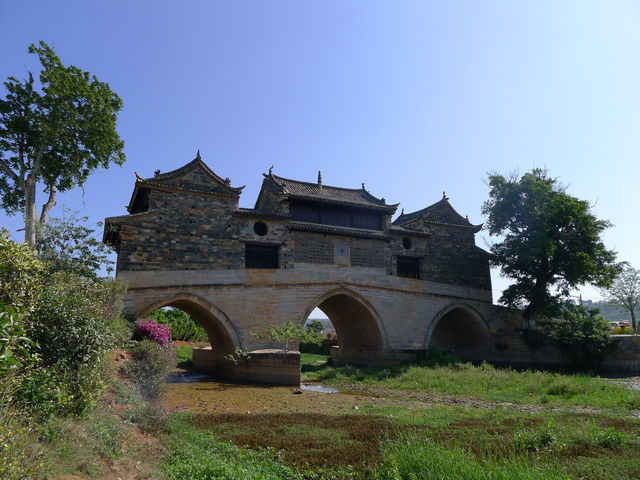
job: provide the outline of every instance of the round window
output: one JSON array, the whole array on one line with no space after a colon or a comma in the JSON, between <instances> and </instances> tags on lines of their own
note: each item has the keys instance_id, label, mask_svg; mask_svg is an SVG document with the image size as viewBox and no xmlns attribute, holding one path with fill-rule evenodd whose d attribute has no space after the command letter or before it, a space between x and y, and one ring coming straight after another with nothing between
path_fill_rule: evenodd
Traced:
<instances>
[{"instance_id":1,"label":"round window","mask_svg":"<svg viewBox=\"0 0 640 480\"><path fill-rule=\"evenodd\" d=\"M402 240L402 245L404 249L409 250L411 247L411 239L407 237L404 237Z\"/></svg>"},{"instance_id":2,"label":"round window","mask_svg":"<svg viewBox=\"0 0 640 480\"><path fill-rule=\"evenodd\" d=\"M263 222L259 221L254 223L254 232L258 235L262 236L266 235L267 231L267 225Z\"/></svg>"}]
</instances>

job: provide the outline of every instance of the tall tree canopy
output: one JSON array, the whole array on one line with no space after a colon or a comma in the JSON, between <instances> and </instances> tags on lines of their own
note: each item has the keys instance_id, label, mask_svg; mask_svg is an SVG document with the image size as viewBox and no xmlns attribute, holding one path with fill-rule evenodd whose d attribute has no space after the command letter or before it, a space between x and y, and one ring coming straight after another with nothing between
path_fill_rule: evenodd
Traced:
<instances>
[{"instance_id":1,"label":"tall tree canopy","mask_svg":"<svg viewBox=\"0 0 640 480\"><path fill-rule=\"evenodd\" d=\"M620 275L616 278L611 286L604 292L606 300L610 303L623 306L631 315L631 322L633 331L637 333L637 325L635 312L640 306L640 270L635 269L631 266L627 265Z\"/></svg>"},{"instance_id":2,"label":"tall tree canopy","mask_svg":"<svg viewBox=\"0 0 640 480\"><path fill-rule=\"evenodd\" d=\"M535 169L521 177L513 175L508 178L498 174L489 174L490 198L483 204L482 213L487 216L486 227L491 235L503 236L503 240L491 246L492 264L501 268L503 275L513 279L514 283L504 290L500 301L510 306L523 307L524 327L532 327L534 320L542 315L552 316L556 314L562 301L566 299L573 288L587 283L599 286L608 286L621 268L615 261L616 253L606 248L600 237L601 233L611 225L608 221L597 219L590 211L590 204L568 194L555 178L550 178L545 170Z\"/></svg>"},{"instance_id":3,"label":"tall tree canopy","mask_svg":"<svg viewBox=\"0 0 640 480\"><path fill-rule=\"evenodd\" d=\"M22 81L10 76L4 83L7 92L6 97L0 101L0 180L1 206L10 215L22 212L25 216L25 240L34 247L38 228L46 223L49 212L56 202L56 193L83 185L91 172L99 167L107 168L112 162L120 165L125 161L124 144L116 130L117 113L122 109L122 101L105 83L74 66L64 66L59 58L47 44L41 41L38 46L31 44L28 52L38 55L41 65L38 88L31 73ZM41 182L48 197L38 217L36 202L36 185Z\"/></svg>"}]
</instances>

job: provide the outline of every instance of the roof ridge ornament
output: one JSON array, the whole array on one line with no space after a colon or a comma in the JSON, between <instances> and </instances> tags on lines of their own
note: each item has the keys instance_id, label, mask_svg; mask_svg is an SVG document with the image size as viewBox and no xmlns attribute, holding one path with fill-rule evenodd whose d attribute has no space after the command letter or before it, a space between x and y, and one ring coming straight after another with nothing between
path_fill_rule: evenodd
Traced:
<instances>
[{"instance_id":1,"label":"roof ridge ornament","mask_svg":"<svg viewBox=\"0 0 640 480\"><path fill-rule=\"evenodd\" d=\"M271 175L272 175L272 170L273 172L274 165L271 165L271 166L268 171L268 174Z\"/></svg>"},{"instance_id":2,"label":"roof ridge ornament","mask_svg":"<svg viewBox=\"0 0 640 480\"><path fill-rule=\"evenodd\" d=\"M441 199L446 200L447 200L450 198L446 196L446 192L444 190L443 192L443 198Z\"/></svg>"},{"instance_id":3,"label":"roof ridge ornament","mask_svg":"<svg viewBox=\"0 0 640 480\"><path fill-rule=\"evenodd\" d=\"M365 190L366 192L365 184L366 183L362 182L362 190Z\"/></svg>"},{"instance_id":4,"label":"roof ridge ornament","mask_svg":"<svg viewBox=\"0 0 640 480\"><path fill-rule=\"evenodd\" d=\"M144 179L139 175L137 171L134 171L136 178L137 181L144 181Z\"/></svg>"},{"instance_id":5,"label":"roof ridge ornament","mask_svg":"<svg viewBox=\"0 0 640 480\"><path fill-rule=\"evenodd\" d=\"M196 160L202 160L201 157L199 148L197 151Z\"/></svg>"},{"instance_id":6,"label":"roof ridge ornament","mask_svg":"<svg viewBox=\"0 0 640 480\"><path fill-rule=\"evenodd\" d=\"M319 169L318 174L318 184L322 189L322 179L321 172Z\"/></svg>"}]
</instances>

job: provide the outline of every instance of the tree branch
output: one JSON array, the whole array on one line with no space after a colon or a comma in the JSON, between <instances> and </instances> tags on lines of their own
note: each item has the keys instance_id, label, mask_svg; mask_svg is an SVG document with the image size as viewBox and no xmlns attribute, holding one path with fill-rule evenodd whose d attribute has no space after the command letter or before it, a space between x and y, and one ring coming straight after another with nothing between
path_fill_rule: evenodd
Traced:
<instances>
[{"instance_id":1,"label":"tree branch","mask_svg":"<svg viewBox=\"0 0 640 480\"><path fill-rule=\"evenodd\" d=\"M24 179L20 178L5 162L3 159L0 159L0 169L2 170L16 182L20 187L24 187Z\"/></svg>"},{"instance_id":2,"label":"tree branch","mask_svg":"<svg viewBox=\"0 0 640 480\"><path fill-rule=\"evenodd\" d=\"M42 157L44 153L46 146L45 138L42 143L34 160L32 171L32 174L35 181L37 181L39 173L41 162Z\"/></svg>"},{"instance_id":3,"label":"tree branch","mask_svg":"<svg viewBox=\"0 0 640 480\"><path fill-rule=\"evenodd\" d=\"M39 221L41 226L45 224L47 220L48 215L50 211L56 204L56 199L57 188L54 183L49 189L49 196L47 202L43 205Z\"/></svg>"}]
</instances>

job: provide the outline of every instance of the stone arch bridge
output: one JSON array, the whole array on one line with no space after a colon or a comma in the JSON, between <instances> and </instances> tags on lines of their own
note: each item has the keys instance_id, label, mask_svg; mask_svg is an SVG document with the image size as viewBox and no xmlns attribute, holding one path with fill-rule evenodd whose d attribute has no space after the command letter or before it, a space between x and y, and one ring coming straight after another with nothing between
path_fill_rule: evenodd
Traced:
<instances>
[{"instance_id":1,"label":"stone arch bridge","mask_svg":"<svg viewBox=\"0 0 640 480\"><path fill-rule=\"evenodd\" d=\"M132 317L141 318L160 307L171 306L187 312L203 326L211 342L211 348L196 352L195 362L225 377L280 382L292 376L284 355L279 355L264 350L278 345L257 341L251 334L269 326L291 321L302 325L316 307L322 310L334 325L338 339L338 347L331 350L334 363L362 366L386 366L415 357L416 352L435 344L466 360L480 361L492 357L492 329L501 322L485 291L382 275L374 269L307 266L300 265L290 270L262 271L256 270L139 272L120 275L129 285L125 309ZM237 348L249 352L262 361L253 366L236 364L225 358ZM287 360L296 364L296 356Z\"/></svg>"},{"instance_id":2,"label":"stone arch bridge","mask_svg":"<svg viewBox=\"0 0 640 480\"><path fill-rule=\"evenodd\" d=\"M331 351L335 364L384 366L414 357L417 352L435 343L469 361L500 359L505 349L496 347L496 334L518 325L517 314L492 306L488 254L474 245L474 234L481 228L456 212L444 194L441 200L421 210L391 218L398 208L362 189L325 186L318 171L318 182L309 183L266 174L254 209L238 207L242 187L232 187L229 179L222 179L198 157L175 171L137 179L126 215L105 219L104 242L114 246L118 254L116 274L129 285L124 307L131 317L139 318L162 306L180 307L203 325L211 341L211 348L194 351L194 363L230 378L278 383L299 383L299 354L286 355L270 349L278 346L257 340L250 333L285 322L304 323L315 307L323 311L334 324L339 345ZM251 352L251 359L235 363L227 358L238 349Z\"/></svg>"}]
</instances>

